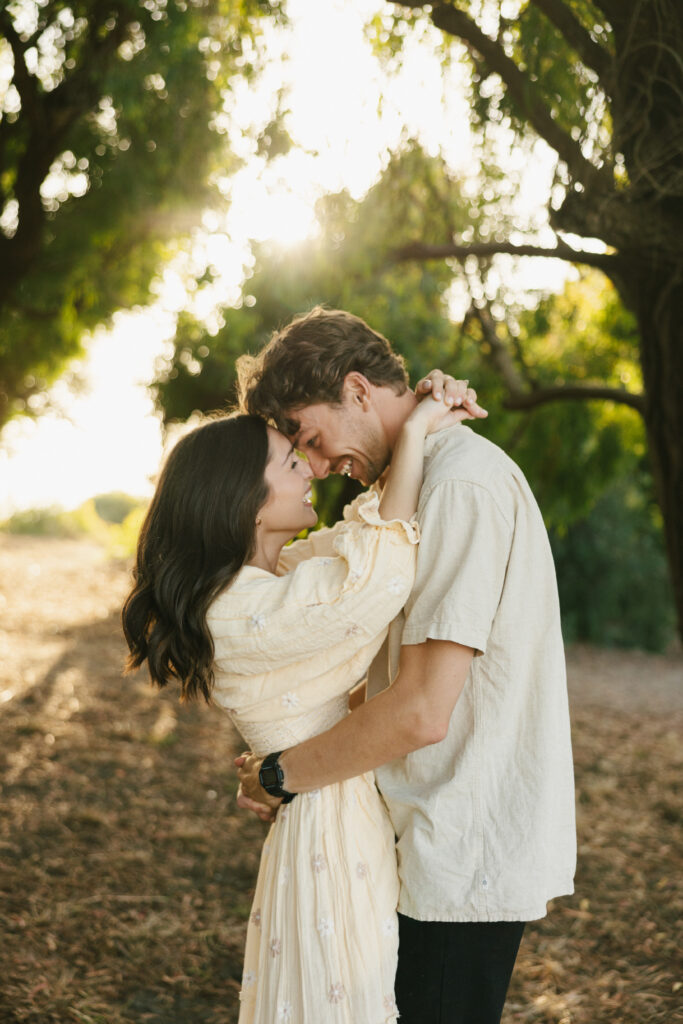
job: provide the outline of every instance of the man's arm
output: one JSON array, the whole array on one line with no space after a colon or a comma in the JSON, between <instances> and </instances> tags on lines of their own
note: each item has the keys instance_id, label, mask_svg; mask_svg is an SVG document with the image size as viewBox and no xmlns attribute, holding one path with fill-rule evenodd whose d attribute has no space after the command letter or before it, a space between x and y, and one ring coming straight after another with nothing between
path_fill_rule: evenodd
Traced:
<instances>
[{"instance_id":1,"label":"man's arm","mask_svg":"<svg viewBox=\"0 0 683 1024\"><path fill-rule=\"evenodd\" d=\"M305 792L361 774L427 745L439 742L446 736L451 715L465 683L474 653L472 648L448 641L430 639L420 644L402 647L398 674L393 685L368 701L328 731L287 750L279 760L285 776L283 787L290 792ZM250 754L239 770L242 794L249 800L275 807L280 803L267 795L257 780L261 760Z\"/></svg>"}]
</instances>

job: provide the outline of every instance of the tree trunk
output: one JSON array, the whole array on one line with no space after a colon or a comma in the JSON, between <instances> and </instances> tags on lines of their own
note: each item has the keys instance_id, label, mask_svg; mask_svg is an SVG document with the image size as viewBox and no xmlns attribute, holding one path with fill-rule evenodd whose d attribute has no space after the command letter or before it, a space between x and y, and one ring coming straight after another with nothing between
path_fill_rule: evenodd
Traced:
<instances>
[{"instance_id":1,"label":"tree trunk","mask_svg":"<svg viewBox=\"0 0 683 1024\"><path fill-rule=\"evenodd\" d=\"M645 406L645 420L657 496L663 517L668 558L678 619L679 633L683 639L683 317L683 260L678 263L659 261L651 257L646 263L641 256L637 262L629 264L624 282L630 293L622 296L638 317L641 339L641 359L646 397Z\"/></svg>"}]
</instances>

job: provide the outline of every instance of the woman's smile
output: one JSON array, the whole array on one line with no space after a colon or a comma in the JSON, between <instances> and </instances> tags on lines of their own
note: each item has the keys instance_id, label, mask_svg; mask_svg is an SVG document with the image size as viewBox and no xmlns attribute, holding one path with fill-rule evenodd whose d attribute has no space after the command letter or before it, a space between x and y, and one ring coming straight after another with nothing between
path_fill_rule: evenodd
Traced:
<instances>
[{"instance_id":1,"label":"woman's smile","mask_svg":"<svg viewBox=\"0 0 683 1024\"><path fill-rule=\"evenodd\" d=\"M262 536L275 535L281 544L304 529L315 525L317 518L313 505L311 482L313 473L310 465L296 450L286 437L268 426L269 458L264 477L269 491L268 499L260 511L259 516Z\"/></svg>"}]
</instances>

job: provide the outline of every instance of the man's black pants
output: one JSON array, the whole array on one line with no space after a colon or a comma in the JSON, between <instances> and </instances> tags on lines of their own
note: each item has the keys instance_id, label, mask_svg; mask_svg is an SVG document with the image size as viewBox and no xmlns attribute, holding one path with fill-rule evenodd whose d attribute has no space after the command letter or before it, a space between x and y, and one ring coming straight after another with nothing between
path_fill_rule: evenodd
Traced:
<instances>
[{"instance_id":1,"label":"man's black pants","mask_svg":"<svg viewBox=\"0 0 683 1024\"><path fill-rule=\"evenodd\" d=\"M400 1024L499 1024L507 990L524 929L523 922L486 922L462 923L417 921L399 914L399 956L396 983L396 998L400 1016Z\"/></svg>"}]
</instances>

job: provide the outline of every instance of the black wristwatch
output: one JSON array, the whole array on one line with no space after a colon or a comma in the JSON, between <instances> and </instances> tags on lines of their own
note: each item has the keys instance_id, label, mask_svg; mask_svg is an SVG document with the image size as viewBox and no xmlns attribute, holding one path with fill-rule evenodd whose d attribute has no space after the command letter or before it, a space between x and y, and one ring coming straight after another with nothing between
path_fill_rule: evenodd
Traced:
<instances>
[{"instance_id":1,"label":"black wristwatch","mask_svg":"<svg viewBox=\"0 0 683 1024\"><path fill-rule=\"evenodd\" d=\"M284 774L279 762L282 751L279 752L269 754L264 758L259 771L259 781L261 785L269 795L282 799L282 803L290 803L296 795L283 789Z\"/></svg>"}]
</instances>

